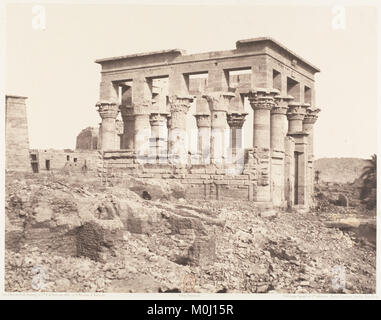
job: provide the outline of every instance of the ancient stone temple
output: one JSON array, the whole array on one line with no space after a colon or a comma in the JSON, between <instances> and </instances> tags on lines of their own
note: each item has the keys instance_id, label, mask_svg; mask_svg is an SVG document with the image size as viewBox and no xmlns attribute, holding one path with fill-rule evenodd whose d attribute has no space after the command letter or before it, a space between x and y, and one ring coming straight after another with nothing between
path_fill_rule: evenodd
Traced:
<instances>
[{"instance_id":1,"label":"ancient stone temple","mask_svg":"<svg viewBox=\"0 0 381 320\"><path fill-rule=\"evenodd\" d=\"M188 188L187 195L209 199L242 199L284 207L298 207L307 208L312 204L313 174L313 127L319 111L315 105L314 75L319 69L269 37L237 41L234 50L187 55L183 50L176 49L116 57L96 60L101 66L100 99L96 106L102 120L99 145L109 176L121 177L125 174L151 178L176 179ZM120 145L115 144L116 120L119 113L123 121L123 132Z\"/></svg>"},{"instance_id":2,"label":"ancient stone temple","mask_svg":"<svg viewBox=\"0 0 381 320\"><path fill-rule=\"evenodd\" d=\"M6 158L5 162L7 171L31 172L31 165L29 155L29 144L28 127L26 109L26 97L7 95L5 97L6 106L5 111L5 146Z\"/></svg>"}]
</instances>

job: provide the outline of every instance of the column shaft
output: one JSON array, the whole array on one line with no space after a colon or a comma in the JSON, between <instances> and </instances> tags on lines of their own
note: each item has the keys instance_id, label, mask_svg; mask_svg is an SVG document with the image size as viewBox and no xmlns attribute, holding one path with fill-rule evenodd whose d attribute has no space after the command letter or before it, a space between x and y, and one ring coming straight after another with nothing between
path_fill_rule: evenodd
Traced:
<instances>
[{"instance_id":1,"label":"column shaft","mask_svg":"<svg viewBox=\"0 0 381 320\"><path fill-rule=\"evenodd\" d=\"M149 114L135 114L134 129L134 142L135 152L139 155L148 155L149 151L149 138L151 133L151 129L149 119Z\"/></svg>"},{"instance_id":2,"label":"column shaft","mask_svg":"<svg viewBox=\"0 0 381 320\"><path fill-rule=\"evenodd\" d=\"M285 139L287 132L286 126L287 124L286 112L289 99L276 96L275 99L275 104L271 111L271 127L270 131L271 139L271 187L272 201L274 205L279 206L283 205L285 200L285 189L284 185L285 183L284 179L285 173Z\"/></svg>"},{"instance_id":3,"label":"column shaft","mask_svg":"<svg viewBox=\"0 0 381 320\"><path fill-rule=\"evenodd\" d=\"M235 158L237 154L241 154L242 148L242 133L243 135L242 129L247 113L232 112L234 113L229 113L227 116L227 121L229 125L230 129L231 153L232 157Z\"/></svg>"},{"instance_id":4,"label":"column shaft","mask_svg":"<svg viewBox=\"0 0 381 320\"><path fill-rule=\"evenodd\" d=\"M308 163L308 178L307 176L308 184L308 191L310 203L313 203L314 199L313 195L314 191L314 141L313 137L314 125L318 117L317 115L320 111L320 109L307 108L307 112L303 121L303 128L304 132L308 133L307 141Z\"/></svg>"},{"instance_id":5,"label":"column shaft","mask_svg":"<svg viewBox=\"0 0 381 320\"><path fill-rule=\"evenodd\" d=\"M200 157L200 163L205 164L209 164L210 162L210 141L211 137L210 120L210 115L208 114L197 114L195 115L198 129L198 142L197 147L198 153Z\"/></svg>"},{"instance_id":6,"label":"column shaft","mask_svg":"<svg viewBox=\"0 0 381 320\"><path fill-rule=\"evenodd\" d=\"M164 113L152 113L150 116L151 133L150 156L160 160L166 162L167 156L167 138L168 133L167 124L167 118L168 114Z\"/></svg>"},{"instance_id":7,"label":"column shaft","mask_svg":"<svg viewBox=\"0 0 381 320\"><path fill-rule=\"evenodd\" d=\"M270 135L271 120L270 119L270 110L274 107L275 103L274 97L280 92L277 90L257 89L249 93L249 99L251 106L254 110L253 141L253 147L257 147L261 149L270 149L271 142Z\"/></svg>"},{"instance_id":8,"label":"column shaft","mask_svg":"<svg viewBox=\"0 0 381 320\"><path fill-rule=\"evenodd\" d=\"M115 140L116 132L116 118L119 111L117 104L114 102L109 102L104 101L97 103L98 111L102 119L101 130L101 150L112 150L119 149L119 145L117 149L115 145L116 138Z\"/></svg>"},{"instance_id":9,"label":"column shaft","mask_svg":"<svg viewBox=\"0 0 381 320\"><path fill-rule=\"evenodd\" d=\"M225 133L227 125L227 113L229 105L230 100L236 95L229 92L211 92L202 96L207 100L211 115L211 129L210 152L210 162L216 164L223 164L226 154L227 145L225 139Z\"/></svg>"},{"instance_id":10,"label":"column shaft","mask_svg":"<svg viewBox=\"0 0 381 320\"><path fill-rule=\"evenodd\" d=\"M271 138L270 130L271 126L271 118L270 111L275 105L274 97L279 95L279 91L274 89L264 89L258 88L253 91L250 91L248 96L251 106L254 111L253 146L257 151L260 158L260 164L259 168L260 172L260 177L257 188L255 200L261 202L271 202L271 156L270 154Z\"/></svg>"},{"instance_id":11,"label":"column shaft","mask_svg":"<svg viewBox=\"0 0 381 320\"><path fill-rule=\"evenodd\" d=\"M171 114L170 119L170 123L168 135L168 157L170 161L176 163L185 165L188 159L186 121L186 115L190 107L190 103L193 101L193 97L185 95L183 96L174 95L170 97L170 110Z\"/></svg>"}]
</instances>

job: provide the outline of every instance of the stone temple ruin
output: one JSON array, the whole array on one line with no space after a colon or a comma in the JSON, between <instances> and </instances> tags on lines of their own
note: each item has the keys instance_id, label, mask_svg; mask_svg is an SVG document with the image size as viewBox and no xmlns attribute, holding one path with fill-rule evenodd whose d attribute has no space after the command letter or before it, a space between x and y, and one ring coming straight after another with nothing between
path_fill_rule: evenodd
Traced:
<instances>
[{"instance_id":1,"label":"stone temple ruin","mask_svg":"<svg viewBox=\"0 0 381 320\"><path fill-rule=\"evenodd\" d=\"M26 171L41 172L63 170L100 174L102 181L123 180L129 177L171 179L180 183L185 187L187 197L202 199L239 199L252 201L261 204L286 208L307 209L312 205L313 181L313 128L320 110L315 105L314 74L320 70L269 37L236 41L236 49L232 50L186 55L183 50L176 49L101 59L96 61L101 67L100 99L96 106L102 120L99 128L85 128L77 137L76 150L29 150L25 97L6 96L6 170L11 171Z\"/></svg>"},{"instance_id":2,"label":"stone temple ruin","mask_svg":"<svg viewBox=\"0 0 381 320\"><path fill-rule=\"evenodd\" d=\"M319 111L315 105L314 74L320 70L269 37L237 41L235 50L186 55L184 51L177 49L100 59L96 61L101 67L100 99L96 106L101 118L97 147L103 154L102 174L111 179L129 175L145 178L175 179L187 187L187 196L205 199L242 199L281 207L298 208L307 208L312 204L313 172L313 127ZM117 119L121 116L123 123L123 131L117 140ZM251 133L252 145L248 148L242 145L247 133ZM243 129L250 113L252 131ZM244 111L248 101L252 110ZM196 142L196 150L192 149L192 142Z\"/></svg>"}]
</instances>

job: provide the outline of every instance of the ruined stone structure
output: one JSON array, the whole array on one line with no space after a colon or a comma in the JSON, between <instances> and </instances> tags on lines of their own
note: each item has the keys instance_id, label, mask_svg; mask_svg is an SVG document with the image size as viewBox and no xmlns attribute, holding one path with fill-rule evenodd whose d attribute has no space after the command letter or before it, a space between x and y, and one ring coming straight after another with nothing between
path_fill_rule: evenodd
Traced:
<instances>
[{"instance_id":1,"label":"ruined stone structure","mask_svg":"<svg viewBox=\"0 0 381 320\"><path fill-rule=\"evenodd\" d=\"M152 177L168 179L177 179L188 186L188 194L207 199L222 199L226 198L243 199L279 206L298 206L306 208L310 207L313 182L313 127L319 111L315 105L314 74L320 70L269 37L237 41L235 50L186 55L184 51L178 49L129 55L97 60L101 67L100 99L96 106L102 120L99 142L107 175L121 177L124 173L141 177ZM243 127L249 112L252 116L252 146L245 149L242 142L244 136ZM116 119L120 112L124 126L120 146L115 141ZM188 143L190 135L190 141L197 141L197 151L190 150ZM192 121L197 125L197 131L189 127ZM244 111L246 101L253 109ZM196 114L189 114L192 107Z\"/></svg>"},{"instance_id":2,"label":"ruined stone structure","mask_svg":"<svg viewBox=\"0 0 381 320\"><path fill-rule=\"evenodd\" d=\"M5 134L6 170L11 171L15 171L26 172L31 171L31 167L29 157L29 144L28 127L26 109L26 97L6 95L5 100L6 103L5 108Z\"/></svg>"},{"instance_id":3,"label":"ruined stone structure","mask_svg":"<svg viewBox=\"0 0 381 320\"><path fill-rule=\"evenodd\" d=\"M98 145L98 135L99 129L97 128L92 127L88 127L84 129L78 134L78 135L76 139L76 149L81 150L96 150Z\"/></svg>"},{"instance_id":4,"label":"ruined stone structure","mask_svg":"<svg viewBox=\"0 0 381 320\"><path fill-rule=\"evenodd\" d=\"M30 155L30 162L34 173L51 172L63 172L67 171L69 173L97 173L98 167L101 161L99 153L97 150L76 150L74 151L70 149L59 150L53 149L32 149L29 151Z\"/></svg>"}]
</instances>

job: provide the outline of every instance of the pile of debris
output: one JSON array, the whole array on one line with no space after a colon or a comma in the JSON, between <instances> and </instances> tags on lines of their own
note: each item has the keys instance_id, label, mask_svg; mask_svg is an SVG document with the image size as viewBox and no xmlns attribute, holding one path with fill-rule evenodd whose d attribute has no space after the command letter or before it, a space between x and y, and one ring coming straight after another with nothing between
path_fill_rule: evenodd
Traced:
<instances>
[{"instance_id":1,"label":"pile of debris","mask_svg":"<svg viewBox=\"0 0 381 320\"><path fill-rule=\"evenodd\" d=\"M279 212L275 214L266 214L250 202L239 201L235 202L185 200L183 186L175 184L163 184L159 181L132 178L110 188L92 181L79 180L74 176L43 177L38 175L6 180L6 242L5 285L6 291L83 292L210 292L285 293L326 293L330 292L375 293L375 247L366 241L361 241L337 228L329 226L318 216L311 214ZM334 285L337 267L345 271L345 285L338 287Z\"/></svg>"}]
</instances>

